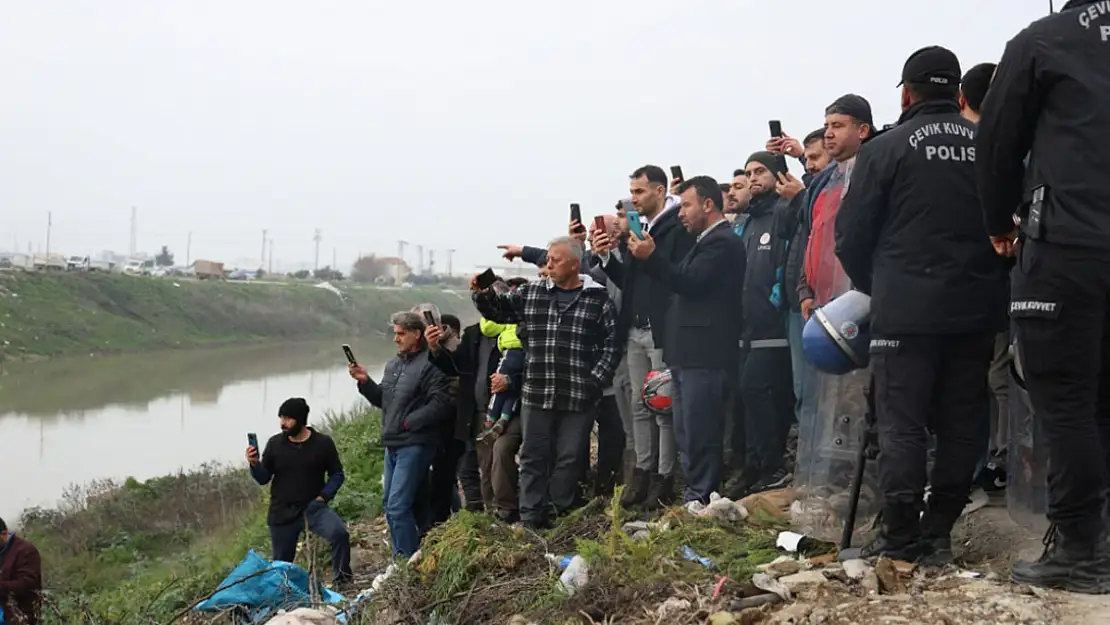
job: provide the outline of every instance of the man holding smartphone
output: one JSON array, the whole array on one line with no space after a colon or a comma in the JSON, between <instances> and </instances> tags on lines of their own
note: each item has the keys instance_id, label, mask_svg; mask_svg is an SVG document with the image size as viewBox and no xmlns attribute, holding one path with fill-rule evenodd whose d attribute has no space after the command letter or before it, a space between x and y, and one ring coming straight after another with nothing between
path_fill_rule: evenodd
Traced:
<instances>
[{"instance_id":1,"label":"man holding smartphone","mask_svg":"<svg viewBox=\"0 0 1110 625\"><path fill-rule=\"evenodd\" d=\"M297 544L306 523L311 531L327 540L331 548L334 584L342 585L352 580L349 534L341 518L327 505L335 497L345 478L342 464L334 442L330 437L308 426L309 406L303 398L290 398L281 405L278 412L282 432L270 438L261 454L255 446L249 445L245 453L252 476L259 485L271 484L271 494L267 520L271 537L273 560L293 563L296 555Z\"/></svg>"},{"instance_id":2,"label":"man holding smartphone","mask_svg":"<svg viewBox=\"0 0 1110 625\"><path fill-rule=\"evenodd\" d=\"M620 248L620 255L609 253L619 248L606 232L594 237L593 248L601 259L603 269L610 280L620 287L622 295L619 326L627 329L626 358L632 395L633 431L637 460L634 472L622 495L621 505L627 507L642 505L651 508L669 505L674 499L674 473L677 457L672 415L656 415L644 406L640 393L648 372L665 368L663 353L666 317L671 304L672 292L643 269L643 263L629 255L626 244ZM638 214L647 221L642 228L655 242L655 254L676 265L682 261L694 244L695 236L683 228L679 215L680 198L667 194L667 176L659 166L647 165L636 170L629 176L632 203Z\"/></svg>"}]
</instances>

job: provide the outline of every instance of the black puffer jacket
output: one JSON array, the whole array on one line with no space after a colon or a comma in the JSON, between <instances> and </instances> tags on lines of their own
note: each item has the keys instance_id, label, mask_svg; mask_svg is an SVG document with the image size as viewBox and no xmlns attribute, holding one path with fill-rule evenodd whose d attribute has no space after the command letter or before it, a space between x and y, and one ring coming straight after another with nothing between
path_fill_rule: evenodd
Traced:
<instances>
[{"instance_id":1,"label":"black puffer jacket","mask_svg":"<svg viewBox=\"0 0 1110 625\"><path fill-rule=\"evenodd\" d=\"M429 360L427 349L416 353L397 355L387 364L380 383L370 380L358 385L359 391L372 404L382 410L382 423L381 444L392 447L440 442L443 424L454 416L455 410L449 393L447 376Z\"/></svg>"}]
</instances>

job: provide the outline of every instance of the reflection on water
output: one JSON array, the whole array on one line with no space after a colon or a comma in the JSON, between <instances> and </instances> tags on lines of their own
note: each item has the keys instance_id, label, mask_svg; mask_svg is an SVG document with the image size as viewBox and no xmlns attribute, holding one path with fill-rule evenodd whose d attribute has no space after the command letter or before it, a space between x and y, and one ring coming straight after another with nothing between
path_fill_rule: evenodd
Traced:
<instances>
[{"instance_id":1,"label":"reflection on water","mask_svg":"<svg viewBox=\"0 0 1110 625\"><path fill-rule=\"evenodd\" d=\"M102 478L147 478L212 461L239 462L246 446L246 432L257 432L262 441L278 430L276 410L290 396L304 396L312 408L310 424L329 410L341 410L363 402L346 371L346 362L336 341L193 350L142 355L70 359L23 365L0 378L0 518L12 519L27 506L55 505L67 485ZM387 340L352 343L354 352L376 377L394 348Z\"/></svg>"}]
</instances>

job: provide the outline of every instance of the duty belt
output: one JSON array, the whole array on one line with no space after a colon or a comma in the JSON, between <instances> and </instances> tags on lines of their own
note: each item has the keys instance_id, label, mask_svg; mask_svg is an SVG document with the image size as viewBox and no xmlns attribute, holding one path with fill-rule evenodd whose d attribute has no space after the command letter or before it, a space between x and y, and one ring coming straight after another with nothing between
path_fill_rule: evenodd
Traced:
<instances>
[{"instance_id":1,"label":"duty belt","mask_svg":"<svg viewBox=\"0 0 1110 625\"><path fill-rule=\"evenodd\" d=\"M748 347L752 349L769 348L784 348L789 347L788 339L759 339L745 342L742 338L739 342L739 348Z\"/></svg>"}]
</instances>

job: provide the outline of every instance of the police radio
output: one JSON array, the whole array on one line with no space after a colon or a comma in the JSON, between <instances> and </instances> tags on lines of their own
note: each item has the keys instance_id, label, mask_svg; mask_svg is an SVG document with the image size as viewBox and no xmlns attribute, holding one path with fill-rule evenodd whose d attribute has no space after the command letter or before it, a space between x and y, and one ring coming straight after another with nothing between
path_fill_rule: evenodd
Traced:
<instances>
[{"instance_id":1,"label":"police radio","mask_svg":"<svg viewBox=\"0 0 1110 625\"><path fill-rule=\"evenodd\" d=\"M1045 218L1044 212L1046 207L1045 197L1046 188L1043 184L1033 188L1024 229L1029 237L1034 240L1039 240L1044 238L1045 226L1044 222Z\"/></svg>"}]
</instances>

